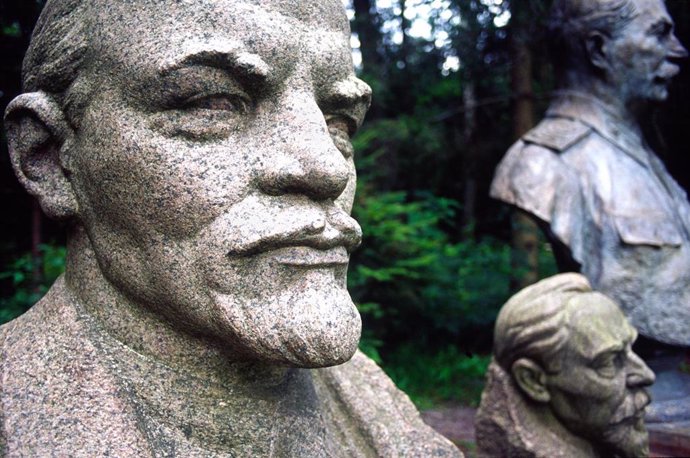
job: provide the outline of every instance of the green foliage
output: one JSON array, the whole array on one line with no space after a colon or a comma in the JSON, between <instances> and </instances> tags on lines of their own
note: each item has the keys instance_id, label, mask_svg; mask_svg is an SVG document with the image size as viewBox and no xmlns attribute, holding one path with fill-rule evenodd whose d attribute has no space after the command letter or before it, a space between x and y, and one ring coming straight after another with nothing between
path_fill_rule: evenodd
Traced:
<instances>
[{"instance_id":1,"label":"green foliage","mask_svg":"<svg viewBox=\"0 0 690 458\"><path fill-rule=\"evenodd\" d=\"M40 270L43 279L38 284L33 277L35 261L30 252L17 258L6 268L0 272L0 280L7 280L11 282L14 292L10 297L0 299L0 325L20 315L29 308L45 294L52 283L64 272L66 251L63 246L40 245Z\"/></svg>"},{"instance_id":2,"label":"green foliage","mask_svg":"<svg viewBox=\"0 0 690 458\"><path fill-rule=\"evenodd\" d=\"M490 356L468 355L462 353L456 346L448 346L434 353L426 352L411 344L404 344L393 353L385 359L384 367L387 373L394 381L398 387L407 393L420 410L427 409L439 404L450 402L473 406L478 406L486 372L490 361Z\"/></svg>"},{"instance_id":3,"label":"green foliage","mask_svg":"<svg viewBox=\"0 0 690 458\"><path fill-rule=\"evenodd\" d=\"M490 338L492 324L498 309L510 295L510 251L508 246L489 239L478 241L471 239L453 242L441 226L452 221L458 205L453 201L428 194L407 195L403 192L391 192L369 195L362 189L353 213L362 226L364 234L363 246L353 256L349 277L349 288L363 316L366 332L370 332L385 344L394 344L401 339L414 340L423 345L441 339L464 340L477 341L468 335L477 329Z\"/></svg>"},{"instance_id":4,"label":"green foliage","mask_svg":"<svg viewBox=\"0 0 690 458\"><path fill-rule=\"evenodd\" d=\"M19 37L21 34L21 30L20 26L18 22L14 22L10 24L5 26L2 26L2 35L8 36L11 37Z\"/></svg>"}]
</instances>

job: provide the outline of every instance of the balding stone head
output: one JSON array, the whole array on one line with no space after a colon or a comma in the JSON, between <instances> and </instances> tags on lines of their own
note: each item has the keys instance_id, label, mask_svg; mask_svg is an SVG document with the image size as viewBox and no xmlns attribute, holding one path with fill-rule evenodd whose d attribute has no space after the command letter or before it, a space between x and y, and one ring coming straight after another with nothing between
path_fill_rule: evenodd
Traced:
<instances>
[{"instance_id":1,"label":"balding stone head","mask_svg":"<svg viewBox=\"0 0 690 458\"><path fill-rule=\"evenodd\" d=\"M40 19L24 64L24 91L7 108L5 122L15 174L49 216L66 221L69 242L66 272L40 302L13 323L0 327L0 406L0 455L19 456L297 456L302 457L403 455L456 457L458 450L423 424L415 409L375 365L357 350L362 322L347 289L346 276L350 254L361 241L361 228L351 216L356 177L351 137L360 126L370 103L371 89L354 74L347 16L340 0L48 0Z\"/></svg>"},{"instance_id":2,"label":"balding stone head","mask_svg":"<svg viewBox=\"0 0 690 458\"><path fill-rule=\"evenodd\" d=\"M353 200L355 172L350 137L361 123L369 103L370 89L354 75L349 44L349 25L340 1L300 2L282 0L224 1L219 2L152 0L137 1L53 0L44 9L23 68L26 92L11 103L7 111L12 159L19 177L51 217L70 221L92 249L108 284L184 329L211 334L232 344L242 359L252 355L304 365L327 365L346 361L356 349L361 322L344 286L349 251L359 243L361 230L349 214ZM270 313L258 312L255 302L276 306ZM276 317L283 316L283 330L276 331ZM238 335L254 336L239 346ZM24 117L28 110L36 113L32 120ZM298 264L309 268L293 271Z\"/></svg>"}]
</instances>

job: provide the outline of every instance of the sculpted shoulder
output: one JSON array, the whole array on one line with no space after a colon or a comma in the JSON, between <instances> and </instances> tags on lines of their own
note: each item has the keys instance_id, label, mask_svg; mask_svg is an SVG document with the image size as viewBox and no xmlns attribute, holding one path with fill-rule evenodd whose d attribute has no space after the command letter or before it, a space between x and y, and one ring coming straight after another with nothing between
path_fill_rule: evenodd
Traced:
<instances>
[{"instance_id":1,"label":"sculpted shoulder","mask_svg":"<svg viewBox=\"0 0 690 458\"><path fill-rule=\"evenodd\" d=\"M592 129L580 123L564 118L547 118L523 137L511 147L497 168L491 187L491 196L529 212L547 222L552 220L555 202L559 195L577 193L579 188L578 177L563 160L560 155L590 135Z\"/></svg>"},{"instance_id":2,"label":"sculpted shoulder","mask_svg":"<svg viewBox=\"0 0 690 458\"><path fill-rule=\"evenodd\" d=\"M84 325L69 302L65 289L64 280L60 278L43 299L22 316L0 328L2 360L0 364L0 403L4 408L0 423L0 450L10 455L53 456L70 456L74 451L74 444L78 444L82 451L97 451L108 450L118 456L141 456L146 449L145 442L137 431L136 416L131 407L118 396L117 387L103 363L97 350L84 336Z\"/></svg>"},{"instance_id":3,"label":"sculpted shoulder","mask_svg":"<svg viewBox=\"0 0 690 458\"><path fill-rule=\"evenodd\" d=\"M539 125L538 125L523 136L521 140L528 145L532 144L546 148L558 153L564 152L587 136L592 130L592 128L578 121L561 117L545 118Z\"/></svg>"},{"instance_id":4,"label":"sculpted shoulder","mask_svg":"<svg viewBox=\"0 0 690 458\"><path fill-rule=\"evenodd\" d=\"M378 366L359 350L350 361L342 365L313 371L315 387L324 405L324 415L328 423L332 425L340 443L344 445L348 456L378 456L382 457L409 456L462 457L462 453L449 441L437 433L423 422L418 412L406 394L399 390Z\"/></svg>"}]
</instances>

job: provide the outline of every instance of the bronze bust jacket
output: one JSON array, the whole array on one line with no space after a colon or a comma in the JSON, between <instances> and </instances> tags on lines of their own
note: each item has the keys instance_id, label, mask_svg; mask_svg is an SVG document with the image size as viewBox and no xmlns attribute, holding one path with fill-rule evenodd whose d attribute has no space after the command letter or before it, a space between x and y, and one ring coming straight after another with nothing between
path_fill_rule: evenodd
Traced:
<instances>
[{"instance_id":1,"label":"bronze bust jacket","mask_svg":"<svg viewBox=\"0 0 690 458\"><path fill-rule=\"evenodd\" d=\"M639 133L627 129L598 101L580 93L565 92L554 100L544 120L511 148L497 169L490 194L537 217L556 248L562 247L560 266L570 264L564 270L579 270L588 277L593 287L619 302L642 335L670 344L690 345L690 209L686 194L673 179Z\"/></svg>"}]
</instances>

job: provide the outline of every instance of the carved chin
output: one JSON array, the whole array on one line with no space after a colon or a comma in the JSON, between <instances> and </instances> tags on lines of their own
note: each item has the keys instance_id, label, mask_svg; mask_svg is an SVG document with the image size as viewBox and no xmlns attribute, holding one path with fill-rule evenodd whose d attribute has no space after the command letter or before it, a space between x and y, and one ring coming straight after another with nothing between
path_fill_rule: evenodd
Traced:
<instances>
[{"instance_id":1,"label":"carved chin","mask_svg":"<svg viewBox=\"0 0 690 458\"><path fill-rule=\"evenodd\" d=\"M604 443L608 445L612 453L622 458L648 456L649 454L649 440L648 433L645 427L643 416L634 420L626 421L609 427L604 433Z\"/></svg>"},{"instance_id":2,"label":"carved chin","mask_svg":"<svg viewBox=\"0 0 690 458\"><path fill-rule=\"evenodd\" d=\"M317 283L290 290L276 292L268 297L264 296L261 300L236 302L235 297L223 294L214 294L214 300L222 331L222 338L253 359L296 367L310 368L325 367L341 364L349 360L357 349L361 331L361 320L357 310L344 286Z\"/></svg>"}]
</instances>

